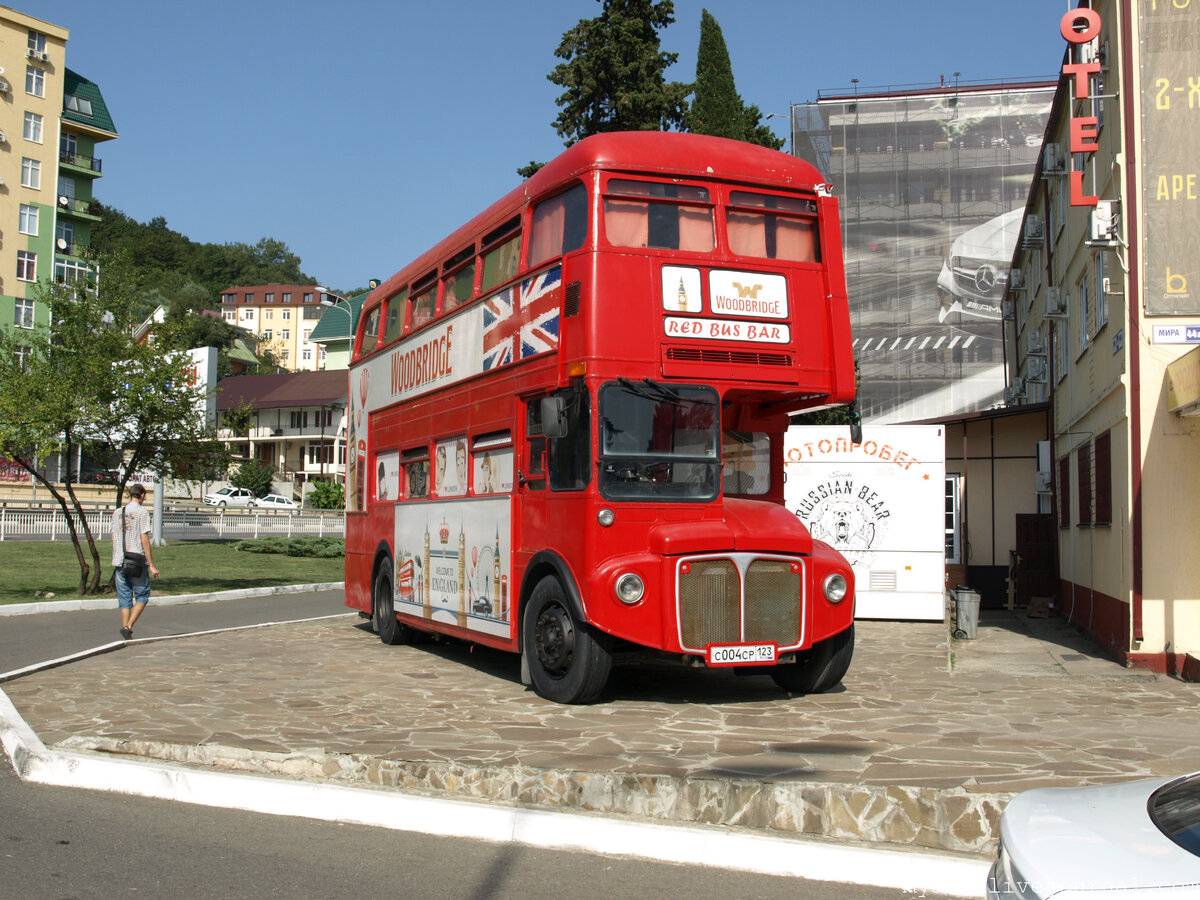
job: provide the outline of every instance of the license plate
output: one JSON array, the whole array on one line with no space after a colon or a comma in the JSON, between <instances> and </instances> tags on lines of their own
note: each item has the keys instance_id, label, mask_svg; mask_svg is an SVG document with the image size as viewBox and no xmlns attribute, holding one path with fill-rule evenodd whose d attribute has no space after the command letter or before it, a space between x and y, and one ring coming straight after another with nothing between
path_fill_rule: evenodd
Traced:
<instances>
[{"instance_id":1,"label":"license plate","mask_svg":"<svg viewBox=\"0 0 1200 900\"><path fill-rule=\"evenodd\" d=\"M763 644L735 644L709 645L706 649L706 655L707 663L711 666L751 665L763 665L774 664L777 660L777 645L773 643Z\"/></svg>"}]
</instances>

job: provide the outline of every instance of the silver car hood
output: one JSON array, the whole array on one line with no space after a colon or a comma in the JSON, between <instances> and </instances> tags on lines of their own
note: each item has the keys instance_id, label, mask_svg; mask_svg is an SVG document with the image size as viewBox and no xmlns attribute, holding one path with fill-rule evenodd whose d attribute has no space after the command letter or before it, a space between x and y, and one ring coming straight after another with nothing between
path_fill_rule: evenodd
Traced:
<instances>
[{"instance_id":1,"label":"silver car hood","mask_svg":"<svg viewBox=\"0 0 1200 900\"><path fill-rule=\"evenodd\" d=\"M1002 819L1002 843L1017 871L1040 898L1051 898L1065 891L1067 896L1102 896L1123 891L1191 885L1191 890L1200 893L1200 858L1192 855L1161 833L1148 816L1147 800L1159 786L1177 780L1173 777L1082 788L1035 789L1020 794L1007 806Z\"/></svg>"}]
</instances>

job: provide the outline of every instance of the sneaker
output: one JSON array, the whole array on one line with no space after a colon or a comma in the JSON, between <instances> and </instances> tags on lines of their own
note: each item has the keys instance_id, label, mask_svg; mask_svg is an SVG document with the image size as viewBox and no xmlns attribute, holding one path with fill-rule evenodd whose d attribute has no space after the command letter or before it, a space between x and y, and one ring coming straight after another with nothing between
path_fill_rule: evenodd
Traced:
<instances>
[{"instance_id":1,"label":"sneaker","mask_svg":"<svg viewBox=\"0 0 1200 900\"><path fill-rule=\"evenodd\" d=\"M120 630L122 637L126 640L132 640L132 629L122 627Z\"/></svg>"}]
</instances>

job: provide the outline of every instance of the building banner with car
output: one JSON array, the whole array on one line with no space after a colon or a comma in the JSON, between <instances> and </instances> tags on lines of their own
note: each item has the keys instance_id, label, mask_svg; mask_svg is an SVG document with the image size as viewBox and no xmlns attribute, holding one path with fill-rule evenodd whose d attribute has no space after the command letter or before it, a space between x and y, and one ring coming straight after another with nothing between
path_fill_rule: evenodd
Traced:
<instances>
[{"instance_id":1,"label":"building banner with car","mask_svg":"<svg viewBox=\"0 0 1200 900\"><path fill-rule=\"evenodd\" d=\"M785 504L808 528L813 538L833 546L850 562L855 572L856 618L939 620L944 616L945 563L945 463L944 430L941 426L896 426L864 427L862 444L852 444L847 426L792 426L785 436Z\"/></svg>"}]
</instances>

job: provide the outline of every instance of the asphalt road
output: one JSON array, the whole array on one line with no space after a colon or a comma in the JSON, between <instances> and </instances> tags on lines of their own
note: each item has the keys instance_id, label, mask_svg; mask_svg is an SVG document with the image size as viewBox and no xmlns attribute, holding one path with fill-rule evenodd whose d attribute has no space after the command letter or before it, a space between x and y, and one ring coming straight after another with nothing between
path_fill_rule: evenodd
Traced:
<instances>
[{"instance_id":1,"label":"asphalt road","mask_svg":"<svg viewBox=\"0 0 1200 900\"><path fill-rule=\"evenodd\" d=\"M135 636L140 638L156 637L200 631L349 613L354 614L344 606L343 592L337 590L176 605L155 605L153 592L150 603L135 627ZM13 671L41 661L59 658L119 640L120 613L115 607L110 610L87 610L0 617L0 673Z\"/></svg>"}]
</instances>

